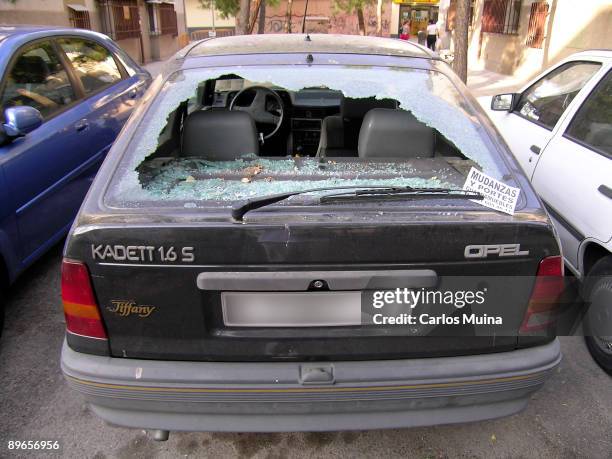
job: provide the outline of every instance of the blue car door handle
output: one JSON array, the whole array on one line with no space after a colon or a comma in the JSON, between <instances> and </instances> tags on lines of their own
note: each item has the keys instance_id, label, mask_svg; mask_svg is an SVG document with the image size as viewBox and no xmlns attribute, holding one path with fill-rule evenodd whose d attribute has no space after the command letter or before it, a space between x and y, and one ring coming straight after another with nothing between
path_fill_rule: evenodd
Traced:
<instances>
[{"instance_id":1,"label":"blue car door handle","mask_svg":"<svg viewBox=\"0 0 612 459\"><path fill-rule=\"evenodd\" d=\"M135 88L131 90L130 89L129 96L132 100L133 99L137 97L138 94L138 90L139 89Z\"/></svg>"},{"instance_id":2,"label":"blue car door handle","mask_svg":"<svg viewBox=\"0 0 612 459\"><path fill-rule=\"evenodd\" d=\"M83 119L79 121L74 126L77 131L82 131L88 128L89 124L87 120L85 119Z\"/></svg>"}]
</instances>

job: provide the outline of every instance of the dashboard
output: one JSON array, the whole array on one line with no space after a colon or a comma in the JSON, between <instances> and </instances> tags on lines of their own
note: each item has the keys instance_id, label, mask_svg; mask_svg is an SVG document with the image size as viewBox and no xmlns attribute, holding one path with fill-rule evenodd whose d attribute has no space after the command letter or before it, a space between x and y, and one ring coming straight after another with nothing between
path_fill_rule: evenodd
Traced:
<instances>
[{"instance_id":1,"label":"dashboard","mask_svg":"<svg viewBox=\"0 0 612 459\"><path fill-rule=\"evenodd\" d=\"M322 122L325 117L338 114L340 110L340 106L319 108L294 106L291 115L291 127L292 139L297 153L310 156L316 154L320 139Z\"/></svg>"},{"instance_id":2,"label":"dashboard","mask_svg":"<svg viewBox=\"0 0 612 459\"><path fill-rule=\"evenodd\" d=\"M283 148L281 144L275 146L282 148L282 154L297 154L305 156L311 156L315 155L319 144L323 119L328 116L337 115L340 111L340 106L343 96L341 92L327 89L313 88L294 92L281 89L275 89L282 101L285 116L279 133L267 142L277 144L282 140L287 147ZM211 109L228 109L239 91L231 90L229 91L215 91L212 100ZM266 96L266 111L274 111L279 109L277 101L271 96ZM241 97L240 104L249 105L249 93L245 92Z\"/></svg>"}]
</instances>

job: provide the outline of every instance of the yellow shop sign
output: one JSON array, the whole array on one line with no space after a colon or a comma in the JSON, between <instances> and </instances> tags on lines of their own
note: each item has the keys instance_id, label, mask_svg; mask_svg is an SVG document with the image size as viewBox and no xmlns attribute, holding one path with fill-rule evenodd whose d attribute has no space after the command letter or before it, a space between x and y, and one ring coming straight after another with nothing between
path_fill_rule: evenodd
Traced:
<instances>
[{"instance_id":1,"label":"yellow shop sign","mask_svg":"<svg viewBox=\"0 0 612 459\"><path fill-rule=\"evenodd\" d=\"M396 4L409 5L426 4L431 5L435 5L439 4L439 0L391 0Z\"/></svg>"}]
</instances>

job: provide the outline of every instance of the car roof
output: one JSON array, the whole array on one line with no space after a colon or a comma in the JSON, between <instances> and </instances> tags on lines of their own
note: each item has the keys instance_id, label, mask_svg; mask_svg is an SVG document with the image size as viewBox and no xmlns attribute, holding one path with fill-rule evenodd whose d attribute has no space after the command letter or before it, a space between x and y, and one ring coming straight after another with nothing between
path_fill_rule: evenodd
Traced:
<instances>
[{"instance_id":1,"label":"car roof","mask_svg":"<svg viewBox=\"0 0 612 459\"><path fill-rule=\"evenodd\" d=\"M105 41L110 41L110 38L103 34L91 30L56 26L22 25L8 25L0 24L0 43L4 44L9 42L20 45L27 41L50 36L65 35L73 35L90 37Z\"/></svg>"},{"instance_id":2,"label":"car roof","mask_svg":"<svg viewBox=\"0 0 612 459\"><path fill-rule=\"evenodd\" d=\"M185 58L211 56L251 54L280 54L303 53L362 54L426 58L431 59L437 57L425 47L409 41L387 38L365 36L330 34L261 34L263 35L233 36L201 40L177 57Z\"/></svg>"},{"instance_id":3,"label":"car roof","mask_svg":"<svg viewBox=\"0 0 612 459\"><path fill-rule=\"evenodd\" d=\"M607 61L612 59L612 49L589 49L569 55L563 60L574 60L578 58L584 58L588 57L601 59Z\"/></svg>"},{"instance_id":4,"label":"car roof","mask_svg":"<svg viewBox=\"0 0 612 459\"><path fill-rule=\"evenodd\" d=\"M54 30L60 28L56 26L27 25L18 25L0 24L0 35L5 36L10 35L21 34L25 34L38 31L49 30Z\"/></svg>"}]
</instances>

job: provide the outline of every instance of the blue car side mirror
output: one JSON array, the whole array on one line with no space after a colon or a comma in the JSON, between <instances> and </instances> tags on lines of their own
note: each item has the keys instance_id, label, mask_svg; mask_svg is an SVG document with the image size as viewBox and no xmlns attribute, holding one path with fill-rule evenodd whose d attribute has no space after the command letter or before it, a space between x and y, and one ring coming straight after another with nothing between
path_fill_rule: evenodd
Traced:
<instances>
[{"instance_id":1,"label":"blue car side mirror","mask_svg":"<svg viewBox=\"0 0 612 459\"><path fill-rule=\"evenodd\" d=\"M17 106L7 108L4 113L5 122L3 125L5 133L8 137L16 137L23 136L37 128L42 124L43 120L41 113L35 108L28 106Z\"/></svg>"}]
</instances>

